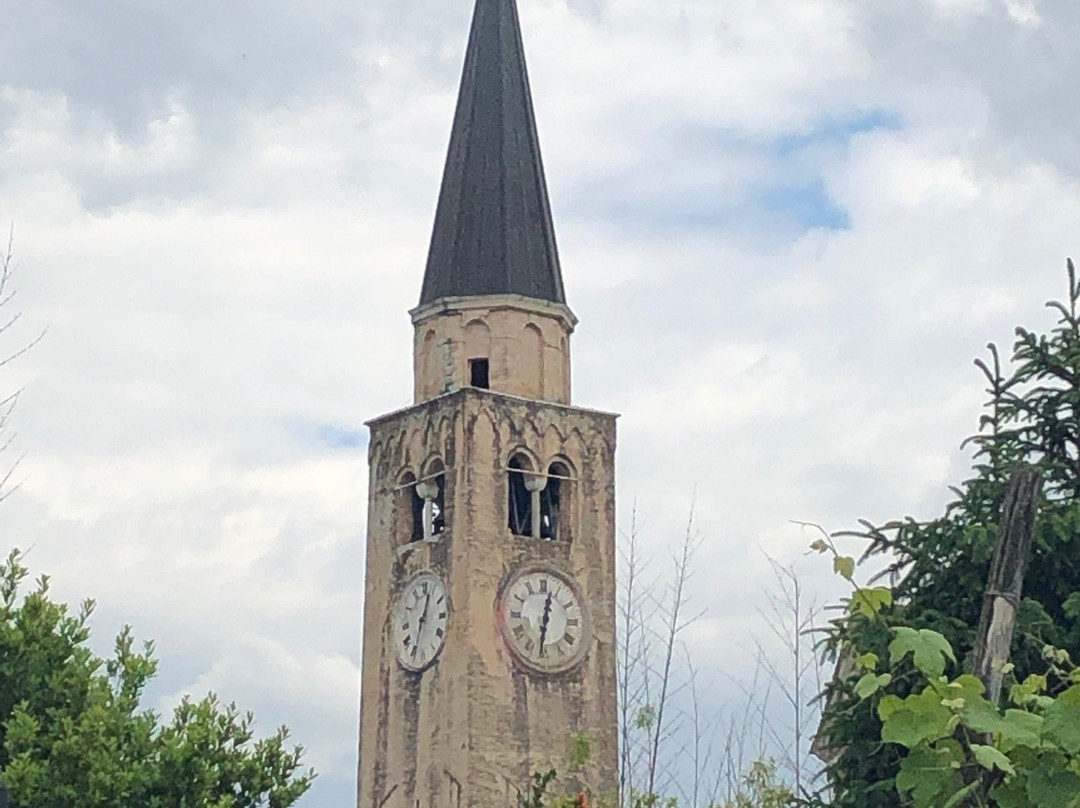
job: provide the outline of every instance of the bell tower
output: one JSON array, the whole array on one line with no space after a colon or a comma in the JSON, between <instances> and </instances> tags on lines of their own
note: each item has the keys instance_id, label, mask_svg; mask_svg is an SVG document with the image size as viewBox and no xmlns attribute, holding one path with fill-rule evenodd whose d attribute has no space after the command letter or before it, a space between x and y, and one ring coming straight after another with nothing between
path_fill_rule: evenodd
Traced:
<instances>
[{"instance_id":1,"label":"bell tower","mask_svg":"<svg viewBox=\"0 0 1080 808\"><path fill-rule=\"evenodd\" d=\"M411 312L414 329L414 405L372 421L365 590L358 808L517 808L534 772L559 771L552 792L614 798L618 789L615 659L615 416L571 406L570 338L578 322L566 302L528 80L515 0L477 0L419 307ZM583 766L571 766L567 752L586 741L591 752Z\"/></svg>"}]
</instances>

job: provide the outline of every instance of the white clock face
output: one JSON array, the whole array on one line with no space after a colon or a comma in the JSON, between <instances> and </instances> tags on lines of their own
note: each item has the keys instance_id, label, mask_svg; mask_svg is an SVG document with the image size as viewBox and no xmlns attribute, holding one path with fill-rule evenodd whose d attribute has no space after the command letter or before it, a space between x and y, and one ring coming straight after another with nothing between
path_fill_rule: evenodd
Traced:
<instances>
[{"instance_id":1,"label":"white clock face","mask_svg":"<svg viewBox=\"0 0 1080 808\"><path fill-rule=\"evenodd\" d=\"M445 642L449 611L449 605L445 584L436 574L425 572L414 577L407 585L398 602L394 616L394 635L399 663L410 671L422 671L434 662Z\"/></svg>"},{"instance_id":2,"label":"white clock face","mask_svg":"<svg viewBox=\"0 0 1080 808\"><path fill-rule=\"evenodd\" d=\"M506 642L520 660L528 666L542 672L554 673L567 670L582 661L591 640L591 626L577 590L567 577L550 570L523 570L508 583L500 602L500 623Z\"/></svg>"}]
</instances>

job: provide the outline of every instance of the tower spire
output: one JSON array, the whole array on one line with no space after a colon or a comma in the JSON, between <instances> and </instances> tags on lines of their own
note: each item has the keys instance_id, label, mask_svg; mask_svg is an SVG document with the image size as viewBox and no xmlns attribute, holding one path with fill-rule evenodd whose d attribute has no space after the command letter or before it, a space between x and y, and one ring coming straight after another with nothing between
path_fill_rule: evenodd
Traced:
<instances>
[{"instance_id":1,"label":"tower spire","mask_svg":"<svg viewBox=\"0 0 1080 808\"><path fill-rule=\"evenodd\" d=\"M562 304L566 302L530 90L516 0L477 0L420 302L423 306L441 298L512 294Z\"/></svg>"}]
</instances>

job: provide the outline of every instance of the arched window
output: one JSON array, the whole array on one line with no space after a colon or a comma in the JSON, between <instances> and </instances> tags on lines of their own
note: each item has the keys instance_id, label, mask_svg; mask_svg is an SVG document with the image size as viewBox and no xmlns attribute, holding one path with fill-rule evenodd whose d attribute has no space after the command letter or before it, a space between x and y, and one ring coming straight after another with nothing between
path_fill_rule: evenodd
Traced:
<instances>
[{"instance_id":1,"label":"arched window","mask_svg":"<svg viewBox=\"0 0 1080 808\"><path fill-rule=\"evenodd\" d=\"M491 332L489 326L481 320L474 320L467 325L465 331L465 351L468 358L468 384L473 387L481 389L490 389Z\"/></svg>"},{"instance_id":2,"label":"arched window","mask_svg":"<svg viewBox=\"0 0 1080 808\"><path fill-rule=\"evenodd\" d=\"M560 462L554 462L548 468L546 484L540 493L541 513L540 537L545 539L565 541L569 539L568 510L570 471L566 465Z\"/></svg>"},{"instance_id":3,"label":"arched window","mask_svg":"<svg viewBox=\"0 0 1080 808\"><path fill-rule=\"evenodd\" d=\"M509 465L508 479L509 499L508 503L509 527L513 535L520 536L527 536L532 535L532 496L527 487L527 480L532 470L532 464L526 455L518 454L511 458Z\"/></svg>"},{"instance_id":4,"label":"arched window","mask_svg":"<svg viewBox=\"0 0 1080 808\"><path fill-rule=\"evenodd\" d=\"M410 472L406 472L400 477L397 489L396 518L397 526L395 533L398 537L398 544L405 544L421 540L424 535L424 520L423 516L424 504L417 491L416 476Z\"/></svg>"},{"instance_id":5,"label":"arched window","mask_svg":"<svg viewBox=\"0 0 1080 808\"><path fill-rule=\"evenodd\" d=\"M445 467L441 460L435 458L428 466L424 477L415 487L417 498L421 501L420 537L414 540L431 539L446 532L446 513L445 502L446 480Z\"/></svg>"}]
</instances>

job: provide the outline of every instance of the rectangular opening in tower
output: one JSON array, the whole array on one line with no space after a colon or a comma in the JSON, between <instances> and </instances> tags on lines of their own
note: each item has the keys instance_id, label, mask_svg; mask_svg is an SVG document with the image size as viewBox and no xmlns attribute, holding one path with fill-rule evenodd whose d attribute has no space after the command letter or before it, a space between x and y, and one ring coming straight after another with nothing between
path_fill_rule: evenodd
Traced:
<instances>
[{"instance_id":1,"label":"rectangular opening in tower","mask_svg":"<svg viewBox=\"0 0 1080 808\"><path fill-rule=\"evenodd\" d=\"M487 358L471 359L469 363L470 369L470 383L473 388L490 389L489 366L489 361Z\"/></svg>"}]
</instances>

